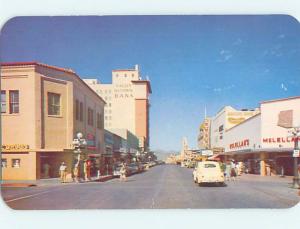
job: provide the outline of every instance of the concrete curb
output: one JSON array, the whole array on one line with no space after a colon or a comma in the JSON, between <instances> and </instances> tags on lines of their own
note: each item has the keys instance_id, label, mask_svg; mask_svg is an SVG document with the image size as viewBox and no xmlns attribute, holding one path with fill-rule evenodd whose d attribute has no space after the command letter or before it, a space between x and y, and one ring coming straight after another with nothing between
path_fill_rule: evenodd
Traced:
<instances>
[{"instance_id":1,"label":"concrete curb","mask_svg":"<svg viewBox=\"0 0 300 229\"><path fill-rule=\"evenodd\" d=\"M0 185L2 186L0 187L19 187L17 188L22 187L32 187L37 186L36 184L28 183L5 183Z\"/></svg>"}]
</instances>

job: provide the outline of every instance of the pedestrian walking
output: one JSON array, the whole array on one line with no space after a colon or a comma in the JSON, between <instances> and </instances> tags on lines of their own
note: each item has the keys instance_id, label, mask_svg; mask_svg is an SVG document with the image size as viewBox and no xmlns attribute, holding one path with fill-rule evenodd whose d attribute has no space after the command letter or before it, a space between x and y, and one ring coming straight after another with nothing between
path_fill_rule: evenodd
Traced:
<instances>
[{"instance_id":1,"label":"pedestrian walking","mask_svg":"<svg viewBox=\"0 0 300 229\"><path fill-rule=\"evenodd\" d=\"M67 168L67 167L65 163L66 162L62 162L59 168L60 177L61 181L61 183L66 183L66 176L67 170L66 172Z\"/></svg>"},{"instance_id":2,"label":"pedestrian walking","mask_svg":"<svg viewBox=\"0 0 300 229\"><path fill-rule=\"evenodd\" d=\"M83 173L84 179L86 182L88 180L87 173L87 160L84 160L83 167L83 171L84 175Z\"/></svg>"},{"instance_id":3,"label":"pedestrian walking","mask_svg":"<svg viewBox=\"0 0 300 229\"><path fill-rule=\"evenodd\" d=\"M227 161L226 163L225 172L226 181L230 181L231 177L231 163Z\"/></svg>"},{"instance_id":4,"label":"pedestrian walking","mask_svg":"<svg viewBox=\"0 0 300 229\"><path fill-rule=\"evenodd\" d=\"M230 173L231 180L235 181L236 179L237 174L236 169L236 162L235 164L234 160L232 160L231 165L231 175Z\"/></svg>"},{"instance_id":5,"label":"pedestrian walking","mask_svg":"<svg viewBox=\"0 0 300 229\"><path fill-rule=\"evenodd\" d=\"M73 173L74 177L74 180L77 184L79 181L79 161L77 161L74 165Z\"/></svg>"},{"instance_id":6,"label":"pedestrian walking","mask_svg":"<svg viewBox=\"0 0 300 229\"><path fill-rule=\"evenodd\" d=\"M123 163L120 170L120 180L122 181L126 181L127 177L126 179L126 167L125 163Z\"/></svg>"},{"instance_id":7,"label":"pedestrian walking","mask_svg":"<svg viewBox=\"0 0 300 229\"><path fill-rule=\"evenodd\" d=\"M87 160L87 179L90 180L91 178L91 168L92 164L90 160Z\"/></svg>"}]
</instances>

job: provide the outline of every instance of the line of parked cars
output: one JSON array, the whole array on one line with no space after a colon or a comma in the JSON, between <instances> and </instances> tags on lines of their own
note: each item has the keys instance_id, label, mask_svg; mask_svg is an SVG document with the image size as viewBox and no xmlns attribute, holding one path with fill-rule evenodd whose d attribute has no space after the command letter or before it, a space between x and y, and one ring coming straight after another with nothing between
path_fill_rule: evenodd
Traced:
<instances>
[{"instance_id":1,"label":"line of parked cars","mask_svg":"<svg viewBox=\"0 0 300 229\"><path fill-rule=\"evenodd\" d=\"M126 176L131 176L131 175L143 172L148 168L158 165L164 164L164 162L162 161L152 161L148 162L134 163L126 164ZM119 165L115 166L113 173L114 176L120 176L120 172L122 165L123 164L117 164Z\"/></svg>"}]
</instances>

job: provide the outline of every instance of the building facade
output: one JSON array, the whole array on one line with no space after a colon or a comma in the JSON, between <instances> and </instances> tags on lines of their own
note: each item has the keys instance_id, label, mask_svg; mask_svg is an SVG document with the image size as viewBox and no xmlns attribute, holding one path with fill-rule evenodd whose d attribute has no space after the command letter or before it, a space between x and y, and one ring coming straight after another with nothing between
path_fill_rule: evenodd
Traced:
<instances>
[{"instance_id":1,"label":"building facade","mask_svg":"<svg viewBox=\"0 0 300 229\"><path fill-rule=\"evenodd\" d=\"M143 151L147 151L149 147L149 109L150 105L149 100L149 96L152 92L150 82L149 80L142 80L138 66L136 65L134 69L112 70L112 84L105 84L101 83L96 79L85 79L84 81L98 94L106 101L104 123L105 129L126 129L128 130L139 138L139 148Z\"/></svg>"},{"instance_id":2,"label":"building facade","mask_svg":"<svg viewBox=\"0 0 300 229\"><path fill-rule=\"evenodd\" d=\"M201 124L199 129L198 144L199 149L209 149L211 148L210 143L210 135L211 123L211 119L209 118L205 118L203 122Z\"/></svg>"},{"instance_id":3,"label":"building facade","mask_svg":"<svg viewBox=\"0 0 300 229\"><path fill-rule=\"evenodd\" d=\"M230 106L224 106L211 120L211 129L210 140L211 148L215 150L213 151L220 152L224 151L226 145L224 141L224 136L226 131L231 128L246 120L256 114L259 113L259 109L251 110L244 109L242 110L237 110Z\"/></svg>"},{"instance_id":4,"label":"building facade","mask_svg":"<svg viewBox=\"0 0 300 229\"><path fill-rule=\"evenodd\" d=\"M229 156L238 161L244 162L250 173L254 173L264 175L279 174L284 173L284 175L293 175L293 159L292 155L296 138L289 134L289 129L280 126L280 118L282 113L288 114L284 121L290 122L290 125L295 127L300 126L300 97L291 97L282 99L266 101L260 103L260 113L255 115L241 123L227 130L225 133L224 141L225 145L225 155Z\"/></svg>"},{"instance_id":5,"label":"building facade","mask_svg":"<svg viewBox=\"0 0 300 229\"><path fill-rule=\"evenodd\" d=\"M69 176L70 177L74 159L72 142L78 132L82 133L83 137L87 139L88 144L84 152L85 157L91 155L97 158L104 152L104 108L105 102L101 97L87 86L73 70L61 68L40 63L34 62L24 62L22 63L5 63L1 64L1 112L2 144L2 177L6 180L34 180L42 178L57 177L59 173L58 169L61 162L66 162Z\"/></svg>"}]
</instances>

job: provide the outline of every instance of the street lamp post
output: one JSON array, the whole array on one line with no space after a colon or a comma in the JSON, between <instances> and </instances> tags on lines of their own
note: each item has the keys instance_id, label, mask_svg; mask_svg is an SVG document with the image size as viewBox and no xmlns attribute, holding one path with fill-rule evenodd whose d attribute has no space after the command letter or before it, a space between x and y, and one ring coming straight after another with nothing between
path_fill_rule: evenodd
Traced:
<instances>
[{"instance_id":1,"label":"street lamp post","mask_svg":"<svg viewBox=\"0 0 300 229\"><path fill-rule=\"evenodd\" d=\"M294 170L293 185L292 187L296 189L298 189L300 188L299 181L298 164L298 156L300 155L293 155L294 159ZM298 139L300 135L300 127L295 127L297 128L294 128L292 132L291 132L294 138L294 154L295 152L295 151L299 150L298 141Z\"/></svg>"},{"instance_id":2,"label":"street lamp post","mask_svg":"<svg viewBox=\"0 0 300 229\"><path fill-rule=\"evenodd\" d=\"M78 169L79 169L78 167L80 163L81 157L81 153L82 153L81 149L84 149L87 144L86 140L84 139L83 138L83 134L79 132L78 132L76 136L78 137L74 139L73 140L74 154L77 158L77 162L75 166L75 169L77 166L77 174L74 174L77 182L78 182Z\"/></svg>"}]
</instances>

